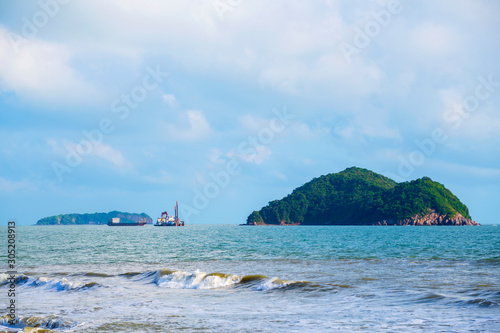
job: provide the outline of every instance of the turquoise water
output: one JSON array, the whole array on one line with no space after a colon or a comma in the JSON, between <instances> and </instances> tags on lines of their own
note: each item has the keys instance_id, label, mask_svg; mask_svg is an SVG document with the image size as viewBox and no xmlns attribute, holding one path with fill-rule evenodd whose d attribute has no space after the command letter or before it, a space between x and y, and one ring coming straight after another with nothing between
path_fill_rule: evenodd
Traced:
<instances>
[{"instance_id":1,"label":"turquoise water","mask_svg":"<svg viewBox=\"0 0 500 333\"><path fill-rule=\"evenodd\" d=\"M489 332L500 331L500 229L495 226L469 227L398 227L316 226L258 227L227 225L198 225L181 228L82 226L25 226L17 228L18 260L20 264L17 286L19 330L37 323L54 331L75 332L167 332L175 330L225 332L300 332L359 331L382 332L390 331ZM0 277L2 300L7 305L7 276L3 273ZM7 240L6 228L1 228L0 239Z\"/></svg>"}]
</instances>

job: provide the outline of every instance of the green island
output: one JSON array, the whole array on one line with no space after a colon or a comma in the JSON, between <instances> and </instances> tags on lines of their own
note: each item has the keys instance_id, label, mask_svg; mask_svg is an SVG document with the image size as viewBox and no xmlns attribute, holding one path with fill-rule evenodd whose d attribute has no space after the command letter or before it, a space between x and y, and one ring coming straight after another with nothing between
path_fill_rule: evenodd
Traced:
<instances>
[{"instance_id":1,"label":"green island","mask_svg":"<svg viewBox=\"0 0 500 333\"><path fill-rule=\"evenodd\" d=\"M76 225L97 224L95 225L106 224L112 218L119 217L122 223L131 223L138 222L142 220L146 220L148 224L152 223L152 220L150 216L144 213L139 214L135 213L129 213L117 211L112 211L108 213L79 214L64 214L47 217L40 219L35 225Z\"/></svg>"},{"instance_id":2,"label":"green island","mask_svg":"<svg viewBox=\"0 0 500 333\"><path fill-rule=\"evenodd\" d=\"M391 179L366 169L351 167L341 172L318 177L300 187L296 188L291 194L280 200L271 201L268 205L257 211L252 212L247 219L246 225L480 225L471 219L468 208L449 190L441 184L426 177L408 182L398 183Z\"/></svg>"}]
</instances>

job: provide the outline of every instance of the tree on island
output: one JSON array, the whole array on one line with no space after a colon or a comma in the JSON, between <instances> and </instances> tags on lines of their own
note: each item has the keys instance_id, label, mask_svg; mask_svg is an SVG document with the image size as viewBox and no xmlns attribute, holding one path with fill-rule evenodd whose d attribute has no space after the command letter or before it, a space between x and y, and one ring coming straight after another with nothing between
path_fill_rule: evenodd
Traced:
<instances>
[{"instance_id":1,"label":"tree on island","mask_svg":"<svg viewBox=\"0 0 500 333\"><path fill-rule=\"evenodd\" d=\"M247 224L251 225L260 224L264 223L264 221L261 216L259 212L257 211L253 211L247 219Z\"/></svg>"}]
</instances>

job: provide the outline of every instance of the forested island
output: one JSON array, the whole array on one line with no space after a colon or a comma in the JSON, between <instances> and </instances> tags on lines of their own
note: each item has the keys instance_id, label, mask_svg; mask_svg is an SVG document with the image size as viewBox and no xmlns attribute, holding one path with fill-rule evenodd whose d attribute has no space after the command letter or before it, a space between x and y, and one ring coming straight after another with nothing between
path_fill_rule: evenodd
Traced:
<instances>
[{"instance_id":1,"label":"forested island","mask_svg":"<svg viewBox=\"0 0 500 333\"><path fill-rule=\"evenodd\" d=\"M79 214L65 214L52 216L43 218L37 221L36 225L74 225L97 224L106 224L112 218L118 217L122 223L129 223L138 222L144 219L148 224L152 224L152 220L150 216L144 213L139 214L135 213L129 213L117 211L112 211L108 213Z\"/></svg>"},{"instance_id":2,"label":"forested island","mask_svg":"<svg viewBox=\"0 0 500 333\"><path fill-rule=\"evenodd\" d=\"M434 181L427 177L408 182L398 183L391 179L366 169L352 167L338 173L325 175L315 179L294 190L291 194L280 200L272 201L259 211L254 211L247 219L247 225L480 225L471 219L468 208L449 190L439 183Z\"/></svg>"}]
</instances>

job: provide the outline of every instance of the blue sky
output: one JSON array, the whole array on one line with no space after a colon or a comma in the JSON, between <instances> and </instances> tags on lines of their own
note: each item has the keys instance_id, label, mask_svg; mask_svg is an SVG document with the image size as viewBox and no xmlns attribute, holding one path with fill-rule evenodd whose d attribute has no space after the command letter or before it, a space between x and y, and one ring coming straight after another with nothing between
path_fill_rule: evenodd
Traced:
<instances>
[{"instance_id":1,"label":"blue sky","mask_svg":"<svg viewBox=\"0 0 500 333\"><path fill-rule=\"evenodd\" d=\"M190 223L243 223L250 212L286 195L314 177L356 166L367 168L401 182L427 176L446 185L469 207L472 217L480 223L498 223L497 211L500 201L500 68L499 1L409 1L199 0L143 1L133 0L44 0L36 1L0 1L0 225L14 218L20 224L34 224L39 218L64 213L87 213L117 210L146 213L155 218L179 200L183 217Z\"/></svg>"}]
</instances>

